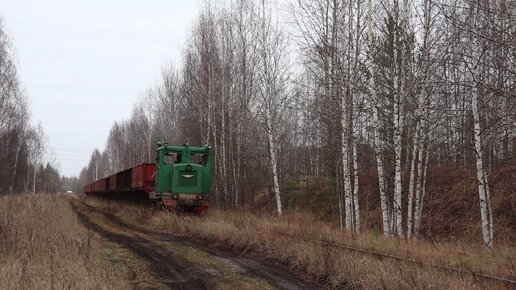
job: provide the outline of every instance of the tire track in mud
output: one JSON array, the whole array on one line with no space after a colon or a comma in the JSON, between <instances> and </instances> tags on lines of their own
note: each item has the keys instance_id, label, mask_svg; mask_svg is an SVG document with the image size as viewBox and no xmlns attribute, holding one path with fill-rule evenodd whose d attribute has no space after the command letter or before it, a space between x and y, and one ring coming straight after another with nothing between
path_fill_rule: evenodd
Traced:
<instances>
[{"instance_id":1,"label":"tire track in mud","mask_svg":"<svg viewBox=\"0 0 516 290\"><path fill-rule=\"evenodd\" d=\"M287 269L280 265L268 265L252 258L237 255L228 251L212 247L169 234L153 231L124 221L112 214L101 210L76 200L71 202L72 207L81 221L86 227L113 242L125 247L150 263L151 269L155 275L161 278L160 282L172 289L212 289L216 286L212 279L218 274L203 266L191 262L177 255L162 244L167 243L172 243L201 251L227 265L231 265L235 272L250 278L257 278L267 282L271 286L278 289L322 289L321 285L309 284L297 278ZM87 213L101 215L120 230L131 233L131 235L119 233L110 230L91 219Z\"/></svg>"},{"instance_id":2,"label":"tire track in mud","mask_svg":"<svg viewBox=\"0 0 516 290\"><path fill-rule=\"evenodd\" d=\"M119 244L133 252L150 263L152 272L160 278L160 282L174 289L209 289L208 285L201 279L193 275L196 274L201 274L200 277L205 276L207 273L199 273L199 270L194 267L188 262L183 259L176 257L165 251L159 251L146 240L140 238L114 232L110 231L96 223L85 214L81 212L79 208L74 205L71 206L76 212L80 220L85 227L97 233L112 242Z\"/></svg>"}]
</instances>

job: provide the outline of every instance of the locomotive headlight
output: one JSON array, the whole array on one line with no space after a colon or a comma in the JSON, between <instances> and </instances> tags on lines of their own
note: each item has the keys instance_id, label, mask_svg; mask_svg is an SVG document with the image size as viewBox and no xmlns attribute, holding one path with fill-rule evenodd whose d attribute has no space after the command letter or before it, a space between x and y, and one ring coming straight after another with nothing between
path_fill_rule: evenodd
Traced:
<instances>
[{"instance_id":1,"label":"locomotive headlight","mask_svg":"<svg viewBox=\"0 0 516 290\"><path fill-rule=\"evenodd\" d=\"M186 167L186 171L191 171L192 169L191 165L189 163Z\"/></svg>"},{"instance_id":2,"label":"locomotive headlight","mask_svg":"<svg viewBox=\"0 0 516 290\"><path fill-rule=\"evenodd\" d=\"M176 198L178 197L176 193L174 196L173 194L173 198L176 199L178 199Z\"/></svg>"}]
</instances>

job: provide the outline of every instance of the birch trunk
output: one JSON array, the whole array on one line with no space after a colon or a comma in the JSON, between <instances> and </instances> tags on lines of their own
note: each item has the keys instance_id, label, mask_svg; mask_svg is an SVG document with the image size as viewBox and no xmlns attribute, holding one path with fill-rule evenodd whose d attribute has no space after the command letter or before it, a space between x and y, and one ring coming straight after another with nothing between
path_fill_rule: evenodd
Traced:
<instances>
[{"instance_id":1,"label":"birch trunk","mask_svg":"<svg viewBox=\"0 0 516 290\"><path fill-rule=\"evenodd\" d=\"M422 163L423 170L422 177L417 181L421 180L420 193L420 197L419 201L415 204L416 209L414 227L414 236L419 237L420 232L420 228L422 217L422 213L424 202L424 198L426 194L426 185L427 171L429 160L429 151L427 147L426 151L426 155L423 161L421 161ZM421 147L425 146L424 145L423 143ZM422 149L422 147L420 151L424 150Z\"/></svg>"},{"instance_id":2,"label":"birch trunk","mask_svg":"<svg viewBox=\"0 0 516 290\"><path fill-rule=\"evenodd\" d=\"M432 0L425 0L423 4L424 29L421 66L423 71L422 76L422 80L423 84L421 93L418 102L418 110L420 121L418 124L417 160L416 171L417 169L414 217L414 230L411 223L408 230L409 239L413 231L418 238L422 211L426 180L426 170L428 162L428 145L426 124L428 116L428 97L429 99L427 83L428 79L426 73L429 66L429 42L431 27L431 18ZM409 193L411 198L413 194L412 188ZM409 218L412 219L412 210L411 208ZM426 147L426 161L424 161L425 155L424 157Z\"/></svg>"},{"instance_id":3,"label":"birch trunk","mask_svg":"<svg viewBox=\"0 0 516 290\"><path fill-rule=\"evenodd\" d=\"M381 203L382 217L383 231L384 235L388 236L391 234L390 229L389 209L385 184L385 178L382 154L381 149L381 143L380 139L378 110L379 102L376 92L375 79L374 73L372 69L372 65L371 62L368 68L370 76L369 81L369 88L371 93L371 97L373 101L373 111L374 133L374 148L376 159L380 197ZM372 47L373 40L372 23L372 12L373 8L370 0L368 2L368 37L369 43Z\"/></svg>"},{"instance_id":4,"label":"birch trunk","mask_svg":"<svg viewBox=\"0 0 516 290\"><path fill-rule=\"evenodd\" d=\"M394 35L394 74L393 78L394 88L394 134L393 138L394 142L395 164L394 196L393 205L394 223L395 229L398 237L403 237L402 210L402 148L403 124L404 114L405 76L405 70L404 37L401 37L400 28L402 33L405 35L408 28L407 22L408 2L405 0L403 3L403 8L399 25L396 28ZM395 4L396 14L399 15L399 9L397 0L394 0ZM398 50L400 52L400 56L398 60Z\"/></svg>"},{"instance_id":5,"label":"birch trunk","mask_svg":"<svg viewBox=\"0 0 516 290\"><path fill-rule=\"evenodd\" d=\"M486 248L491 249L493 248L492 232L492 217L489 209L490 207L489 192L486 173L483 162L483 157L482 134L480 123L480 117L478 105L478 101L480 92L479 71L478 67L481 62L480 47L479 43L480 41L479 37L472 36L471 42L472 46L472 62L478 62L475 64L472 63L471 75L471 79L473 83L472 88L472 98L471 102L474 125L474 133L475 153L477 177L481 218L483 241ZM478 30L480 10L476 2L473 11L473 28L476 34Z\"/></svg>"},{"instance_id":6,"label":"birch trunk","mask_svg":"<svg viewBox=\"0 0 516 290\"><path fill-rule=\"evenodd\" d=\"M238 194L239 188L238 189L239 179L239 165L238 161L240 153L240 149L236 149L236 153L233 153L232 164L233 185L234 197L234 206L237 207L239 206L239 192ZM238 131L237 129L237 134L236 139L237 139L236 143L236 147L239 148L240 144L238 140L239 138Z\"/></svg>"},{"instance_id":7,"label":"birch trunk","mask_svg":"<svg viewBox=\"0 0 516 290\"><path fill-rule=\"evenodd\" d=\"M338 201L339 211L339 220L340 230L343 230L344 228L343 211L343 203L341 190L339 186L337 186ZM340 176L336 177L339 178L340 178ZM337 183L338 185L338 180Z\"/></svg>"},{"instance_id":8,"label":"birch trunk","mask_svg":"<svg viewBox=\"0 0 516 290\"><path fill-rule=\"evenodd\" d=\"M489 215L490 202L489 197L487 180L483 163L482 138L481 133L479 112L478 109L478 90L475 85L473 89L472 98L472 108L474 120L474 134L476 157L477 179L478 183L482 228L482 232L484 244L488 249L493 249L492 232L492 216Z\"/></svg>"},{"instance_id":9,"label":"birch trunk","mask_svg":"<svg viewBox=\"0 0 516 290\"><path fill-rule=\"evenodd\" d=\"M395 232L399 237L403 236L402 221L402 178L401 174L402 142L402 127L403 125L402 120L403 116L402 105L403 100L402 95L404 95L400 92L399 83L399 74L396 66L394 69L394 89L395 93L394 106L394 133L393 138L394 142L395 164L395 172L393 204L393 216L394 220L393 225ZM395 63L397 63L397 53L395 52ZM395 42L397 37L395 35Z\"/></svg>"},{"instance_id":10,"label":"birch trunk","mask_svg":"<svg viewBox=\"0 0 516 290\"><path fill-rule=\"evenodd\" d=\"M348 135L346 131L347 125L347 121L346 106L345 102L344 97L342 97L341 104L341 123L342 127L341 136L341 153L343 174L344 188L345 219L345 226L348 231L352 230L352 199L350 171L349 160L349 144Z\"/></svg>"},{"instance_id":11,"label":"birch trunk","mask_svg":"<svg viewBox=\"0 0 516 290\"><path fill-rule=\"evenodd\" d=\"M484 179L486 189L487 205L489 217L489 234L491 242L493 242L493 215L491 203L491 198L490 191L488 183L488 180L486 175L484 175Z\"/></svg>"},{"instance_id":12,"label":"birch trunk","mask_svg":"<svg viewBox=\"0 0 516 290\"><path fill-rule=\"evenodd\" d=\"M426 165L423 173L423 166L422 166L424 150L424 144L420 144L418 152L418 157L417 178L416 186L415 201L415 210L414 217L415 221L414 232L417 238L419 235L419 227L421 219L421 215L423 200L422 191L424 190L424 186L426 177ZM424 163L427 164L428 160Z\"/></svg>"},{"instance_id":13,"label":"birch trunk","mask_svg":"<svg viewBox=\"0 0 516 290\"><path fill-rule=\"evenodd\" d=\"M354 204L354 210L355 232L360 232L361 227L359 197L359 171L357 141L359 137L356 137L360 130L359 124L360 116L358 100L355 102L351 101L353 110L352 115L356 117L351 128L353 129L352 136L356 136L353 139L353 152L354 184L353 192ZM355 88L358 78L360 59L360 55L362 28L361 26L362 18L361 2L357 0L356 7L356 21L355 48L353 72L352 76L353 78L353 87ZM353 89L352 94L356 93ZM352 22L352 18L348 21ZM353 4L353 1L349 2Z\"/></svg>"},{"instance_id":14,"label":"birch trunk","mask_svg":"<svg viewBox=\"0 0 516 290\"><path fill-rule=\"evenodd\" d=\"M336 186L336 194L338 199L339 217L339 222L340 230L344 230L344 212L343 203L342 188L341 184L342 180L341 178L340 171L337 164L337 169L335 174Z\"/></svg>"},{"instance_id":15,"label":"birch trunk","mask_svg":"<svg viewBox=\"0 0 516 290\"><path fill-rule=\"evenodd\" d=\"M9 191L12 195L16 179L17 168L18 166L19 152L21 148L22 143L20 142L18 142L18 144L15 156L15 162L13 168L13 172L11 184L9 187Z\"/></svg>"},{"instance_id":16,"label":"birch trunk","mask_svg":"<svg viewBox=\"0 0 516 290\"><path fill-rule=\"evenodd\" d=\"M360 217L359 196L359 174L358 159L357 146L356 142L354 142L353 147L353 160L354 178L353 199L354 214L355 214L354 218L355 224L355 229L357 233L360 232Z\"/></svg>"},{"instance_id":17,"label":"birch trunk","mask_svg":"<svg viewBox=\"0 0 516 290\"><path fill-rule=\"evenodd\" d=\"M30 180L30 164L32 163L28 162L27 165L27 174L25 182L24 187L25 192L27 193L29 192Z\"/></svg>"},{"instance_id":18,"label":"birch trunk","mask_svg":"<svg viewBox=\"0 0 516 290\"><path fill-rule=\"evenodd\" d=\"M147 162L152 163L152 154L154 145L152 141L152 129L153 125L152 122L152 118L149 118L149 131L147 141L147 151L148 155L147 158Z\"/></svg>"},{"instance_id":19,"label":"birch trunk","mask_svg":"<svg viewBox=\"0 0 516 290\"><path fill-rule=\"evenodd\" d=\"M418 236L418 230L416 231L414 224L419 225L421 216L422 198L421 191L422 193L422 183L424 183L425 176L423 173L423 159L425 144L423 144L423 131L426 130L426 116L427 112L426 107L426 87L424 86L423 90L420 95L419 102L419 117L420 119L416 131L416 139L414 143L412 166L410 179L409 190L408 219L407 220L407 237L409 240L412 236L412 232L416 232L416 236ZM414 192L414 180L416 180L415 193ZM415 206L413 203L414 193L415 195Z\"/></svg>"},{"instance_id":20,"label":"birch trunk","mask_svg":"<svg viewBox=\"0 0 516 290\"><path fill-rule=\"evenodd\" d=\"M34 173L33 182L32 193L35 194L36 190L36 183L37 169L38 165L36 162L34 165Z\"/></svg>"},{"instance_id":21,"label":"birch trunk","mask_svg":"<svg viewBox=\"0 0 516 290\"><path fill-rule=\"evenodd\" d=\"M418 121L415 132L414 137L411 166L409 185L408 194L407 220L407 239L411 238L413 226L413 207L414 191L415 173L417 169L420 165L419 164L419 160L416 156L418 152L419 142L419 137L420 121Z\"/></svg>"},{"instance_id":22,"label":"birch trunk","mask_svg":"<svg viewBox=\"0 0 516 290\"><path fill-rule=\"evenodd\" d=\"M229 203L227 175L227 168L226 145L226 123L225 119L226 107L226 101L225 92L223 92L221 97L222 99L221 122L221 131L220 135L221 151L221 157L219 161L221 162L222 187L225 204L228 205Z\"/></svg>"},{"instance_id":23,"label":"birch trunk","mask_svg":"<svg viewBox=\"0 0 516 290\"><path fill-rule=\"evenodd\" d=\"M98 155L96 156L95 169L95 177L94 179L95 181L98 180L98 170L99 164Z\"/></svg>"},{"instance_id":24,"label":"birch trunk","mask_svg":"<svg viewBox=\"0 0 516 290\"><path fill-rule=\"evenodd\" d=\"M270 103L266 109L266 122L267 132L269 147L269 151L273 180L274 191L276 202L278 215L282 217L282 205L279 184L277 169L274 140L273 135L271 115L270 108Z\"/></svg>"}]
</instances>

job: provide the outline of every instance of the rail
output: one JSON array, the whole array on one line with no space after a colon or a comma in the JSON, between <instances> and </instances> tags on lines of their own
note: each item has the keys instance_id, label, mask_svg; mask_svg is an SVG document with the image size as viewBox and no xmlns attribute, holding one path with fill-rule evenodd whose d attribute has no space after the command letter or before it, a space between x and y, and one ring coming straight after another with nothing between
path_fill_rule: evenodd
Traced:
<instances>
[{"instance_id":1,"label":"rail","mask_svg":"<svg viewBox=\"0 0 516 290\"><path fill-rule=\"evenodd\" d=\"M384 253L377 251L368 249L353 247L342 245L337 244L332 242L325 241L321 242L312 240L305 239L301 239L301 241L314 243L326 247L330 247L344 249L353 252L355 252L383 258L387 258L400 261L407 262L436 269L442 271L446 271L459 274L461 275L468 274L474 277L484 278L483 279L496 281L505 283L512 286L516 286L516 280L504 277L500 277L480 272L477 272L461 268L457 268L438 264L430 263L425 262L410 258L407 258L395 255ZM282 233L276 233L284 236L289 238L293 241L300 241L299 237L294 236Z\"/></svg>"}]
</instances>

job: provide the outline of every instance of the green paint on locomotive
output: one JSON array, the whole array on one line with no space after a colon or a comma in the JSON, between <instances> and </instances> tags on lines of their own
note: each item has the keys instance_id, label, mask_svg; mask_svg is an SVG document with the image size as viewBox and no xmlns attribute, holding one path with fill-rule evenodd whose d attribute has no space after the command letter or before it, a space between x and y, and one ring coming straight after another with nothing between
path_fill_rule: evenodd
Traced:
<instances>
[{"instance_id":1,"label":"green paint on locomotive","mask_svg":"<svg viewBox=\"0 0 516 290\"><path fill-rule=\"evenodd\" d=\"M195 194L199 200L209 200L212 175L212 162L213 158L211 146L206 145L202 147L182 146L168 146L165 142L164 146L158 141L156 171L156 184L154 197L159 199L166 198L178 199L178 194Z\"/></svg>"}]
</instances>

